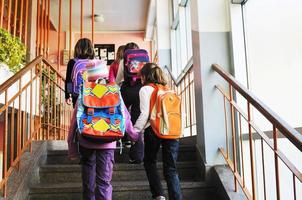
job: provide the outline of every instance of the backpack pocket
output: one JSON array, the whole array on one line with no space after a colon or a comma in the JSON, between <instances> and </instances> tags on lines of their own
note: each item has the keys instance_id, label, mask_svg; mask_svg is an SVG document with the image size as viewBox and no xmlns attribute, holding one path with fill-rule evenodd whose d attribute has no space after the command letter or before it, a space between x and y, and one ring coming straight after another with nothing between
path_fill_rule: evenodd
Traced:
<instances>
[{"instance_id":1,"label":"backpack pocket","mask_svg":"<svg viewBox=\"0 0 302 200\"><path fill-rule=\"evenodd\" d=\"M86 114L82 115L81 119L80 120L80 126L81 132L84 137L106 142L109 142L117 140L123 137L124 133L123 134L124 126L123 119L121 114L117 114L113 115L109 114L109 108L107 112L100 111L96 111L93 115Z\"/></svg>"}]
</instances>

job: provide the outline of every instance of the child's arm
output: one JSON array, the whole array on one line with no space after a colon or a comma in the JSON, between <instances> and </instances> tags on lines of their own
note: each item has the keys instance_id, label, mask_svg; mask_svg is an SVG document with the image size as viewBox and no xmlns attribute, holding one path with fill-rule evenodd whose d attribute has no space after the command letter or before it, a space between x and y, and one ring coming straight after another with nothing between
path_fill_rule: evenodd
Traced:
<instances>
[{"instance_id":1,"label":"child's arm","mask_svg":"<svg viewBox=\"0 0 302 200\"><path fill-rule=\"evenodd\" d=\"M134 126L134 128L136 131L141 133L144 129L149 119L150 111L150 101L151 95L154 89L150 86L145 86L143 87L142 87L139 93L140 105L140 110L141 112Z\"/></svg>"},{"instance_id":2,"label":"child's arm","mask_svg":"<svg viewBox=\"0 0 302 200\"><path fill-rule=\"evenodd\" d=\"M131 117L122 99L121 97L121 99L123 116L125 117L125 125L126 131L128 134L128 135L132 141L136 142L139 138L139 136L138 132L136 132L131 121Z\"/></svg>"}]
</instances>

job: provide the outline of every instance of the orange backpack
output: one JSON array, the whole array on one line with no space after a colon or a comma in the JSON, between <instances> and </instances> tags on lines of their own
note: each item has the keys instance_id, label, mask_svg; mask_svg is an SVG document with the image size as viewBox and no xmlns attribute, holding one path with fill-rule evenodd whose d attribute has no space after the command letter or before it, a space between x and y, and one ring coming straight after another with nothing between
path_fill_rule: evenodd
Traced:
<instances>
[{"instance_id":1,"label":"orange backpack","mask_svg":"<svg viewBox=\"0 0 302 200\"><path fill-rule=\"evenodd\" d=\"M181 100L179 96L173 90L169 90L169 88L165 86L157 84L148 84L155 89L154 90L151 96L150 105L150 123L153 130L158 137L164 139L177 139L181 137L182 133L182 127L181 104Z\"/></svg>"}]
</instances>

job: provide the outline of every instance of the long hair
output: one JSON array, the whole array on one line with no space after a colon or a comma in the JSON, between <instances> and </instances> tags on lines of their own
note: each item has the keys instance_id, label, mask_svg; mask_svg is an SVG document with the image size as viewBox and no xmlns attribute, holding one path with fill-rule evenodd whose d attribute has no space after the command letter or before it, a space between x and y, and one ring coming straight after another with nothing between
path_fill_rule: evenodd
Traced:
<instances>
[{"instance_id":1,"label":"long hair","mask_svg":"<svg viewBox=\"0 0 302 200\"><path fill-rule=\"evenodd\" d=\"M91 41L87 38L83 38L78 40L75 46L74 53L74 58L85 59L94 59L95 55L93 46Z\"/></svg>"},{"instance_id":2,"label":"long hair","mask_svg":"<svg viewBox=\"0 0 302 200\"><path fill-rule=\"evenodd\" d=\"M146 63L143 67L140 72L140 76L143 76L144 78L144 85L150 84L151 83L160 84L165 86L167 83L165 76L162 70L157 64L153 63Z\"/></svg>"},{"instance_id":3,"label":"long hair","mask_svg":"<svg viewBox=\"0 0 302 200\"><path fill-rule=\"evenodd\" d=\"M123 59L124 52L125 48L126 45L121 45L120 47L119 45L116 56L116 60L119 61Z\"/></svg>"}]
</instances>

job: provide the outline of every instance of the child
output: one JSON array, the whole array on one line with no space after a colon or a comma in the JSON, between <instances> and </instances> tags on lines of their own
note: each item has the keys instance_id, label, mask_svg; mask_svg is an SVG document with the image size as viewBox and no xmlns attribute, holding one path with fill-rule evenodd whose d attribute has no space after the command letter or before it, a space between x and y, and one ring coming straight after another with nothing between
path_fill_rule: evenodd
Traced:
<instances>
[{"instance_id":1,"label":"child","mask_svg":"<svg viewBox=\"0 0 302 200\"><path fill-rule=\"evenodd\" d=\"M103 200L112 200L112 188L111 183L114 160L114 151L116 147L116 142L101 143L97 141L89 140L84 137L80 134L76 134L75 130L77 125L75 120L76 116L77 110L83 108L81 104L81 95L80 95L74 112L68 137L69 155L70 158L74 158L76 155L76 143L74 143L74 138L77 138L79 145L79 149L81 157L82 173L83 199L88 200L102 199ZM96 65L94 68L92 67L87 70L87 79L90 81L94 81L98 79L108 79L108 69L104 63L100 65ZM121 98L121 102L123 107L122 112L126 122L125 124L127 133L132 141L137 141L139 136L134 130L131 121L130 116Z\"/></svg>"},{"instance_id":2,"label":"child","mask_svg":"<svg viewBox=\"0 0 302 200\"><path fill-rule=\"evenodd\" d=\"M68 64L67 65L66 77L65 86L65 97L66 103L70 105L72 103L74 108L78 97L77 95L72 93L72 72L75 64L77 60L83 59L94 59L94 51L90 49L92 45L89 39L85 38L81 38L83 39L79 39L75 46L74 51L74 58L69 60Z\"/></svg>"},{"instance_id":3,"label":"child","mask_svg":"<svg viewBox=\"0 0 302 200\"><path fill-rule=\"evenodd\" d=\"M141 77L141 81L143 85L139 92L140 104L140 110L141 112L134 126L135 130L138 132L144 132L145 153L144 160L144 165L148 179L153 199L160 200L165 200L164 193L158 172L156 162L157 154L162 144L163 159L162 159L164 168L163 170L165 179L167 183L169 196L169 200L178 200L182 199L182 195L177 171L176 166L176 162L178 153L179 145L179 141L176 139L161 139L156 136L150 125L149 119L150 113L150 101L152 93L155 89L147 84L157 84L166 85L167 83L165 79L162 71L160 67L153 63L146 63L140 72Z\"/></svg>"},{"instance_id":4,"label":"child","mask_svg":"<svg viewBox=\"0 0 302 200\"><path fill-rule=\"evenodd\" d=\"M123 68L123 57L125 46L126 45L122 45L118 48L115 61L111 64L109 72L109 76L110 80L114 80L119 85L121 84L121 80L116 79L117 77L117 73L118 75L119 68Z\"/></svg>"},{"instance_id":5,"label":"child","mask_svg":"<svg viewBox=\"0 0 302 200\"><path fill-rule=\"evenodd\" d=\"M140 113L139 100L139 91L142 86L140 80L138 80L135 82L130 82L130 80L125 77L124 76L124 63L125 59L121 61L119 61L123 63L122 68L120 65L116 79L117 82L122 82L121 89L121 93L124 100L127 108L130 112L131 118L133 125L136 121ZM144 153L144 148L142 138L140 138L138 142L131 146L129 154L129 162L135 164L139 164L143 161ZM139 49L139 47L136 43L132 42L126 44L125 48L124 53L128 50L133 49ZM125 141L126 146L130 145L128 141ZM124 139L124 140L128 140L127 135Z\"/></svg>"}]
</instances>

